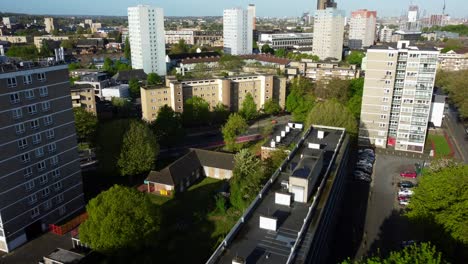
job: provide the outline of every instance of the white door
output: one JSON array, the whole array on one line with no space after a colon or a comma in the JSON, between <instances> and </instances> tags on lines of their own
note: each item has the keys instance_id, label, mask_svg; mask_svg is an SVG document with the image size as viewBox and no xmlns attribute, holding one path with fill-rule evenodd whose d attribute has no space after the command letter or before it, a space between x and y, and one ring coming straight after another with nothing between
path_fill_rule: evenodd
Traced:
<instances>
[{"instance_id":1,"label":"white door","mask_svg":"<svg viewBox=\"0 0 468 264\"><path fill-rule=\"evenodd\" d=\"M292 185L291 190L294 195L294 201L299 202L304 202L304 187L296 186Z\"/></svg>"}]
</instances>

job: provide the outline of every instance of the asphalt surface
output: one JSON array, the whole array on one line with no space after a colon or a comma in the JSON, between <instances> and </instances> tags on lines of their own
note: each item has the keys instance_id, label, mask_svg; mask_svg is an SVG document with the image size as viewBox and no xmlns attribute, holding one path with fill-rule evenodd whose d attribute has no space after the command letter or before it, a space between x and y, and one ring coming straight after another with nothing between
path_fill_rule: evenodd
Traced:
<instances>
[{"instance_id":1,"label":"asphalt surface","mask_svg":"<svg viewBox=\"0 0 468 264\"><path fill-rule=\"evenodd\" d=\"M451 138L453 139L454 147L460 159L464 161L464 163L468 163L468 136L465 131L465 128L461 122L459 122L457 117L458 115L457 111L454 107L450 106L446 112L444 120L443 119L443 124Z\"/></svg>"}]
</instances>

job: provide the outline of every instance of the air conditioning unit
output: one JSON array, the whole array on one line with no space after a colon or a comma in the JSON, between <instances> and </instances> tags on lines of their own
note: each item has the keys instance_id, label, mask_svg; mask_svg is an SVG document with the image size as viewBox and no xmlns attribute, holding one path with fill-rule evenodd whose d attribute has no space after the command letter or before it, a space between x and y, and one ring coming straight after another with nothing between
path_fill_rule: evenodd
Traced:
<instances>
[{"instance_id":1,"label":"air conditioning unit","mask_svg":"<svg viewBox=\"0 0 468 264\"><path fill-rule=\"evenodd\" d=\"M325 135L324 131L321 131L319 130L317 135L318 139L323 139L324 137L324 133Z\"/></svg>"}]
</instances>

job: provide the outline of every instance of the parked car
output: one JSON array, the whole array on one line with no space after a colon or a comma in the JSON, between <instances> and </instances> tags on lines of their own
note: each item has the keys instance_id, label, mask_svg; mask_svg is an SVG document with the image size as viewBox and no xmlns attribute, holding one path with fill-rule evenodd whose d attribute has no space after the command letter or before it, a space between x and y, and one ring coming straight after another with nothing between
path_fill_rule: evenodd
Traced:
<instances>
[{"instance_id":1,"label":"parked car","mask_svg":"<svg viewBox=\"0 0 468 264\"><path fill-rule=\"evenodd\" d=\"M400 175L401 177L410 178L416 178L417 176L416 172L414 171L403 171L405 172L401 172Z\"/></svg>"},{"instance_id":2,"label":"parked car","mask_svg":"<svg viewBox=\"0 0 468 264\"><path fill-rule=\"evenodd\" d=\"M358 153L367 153L374 154L374 151L371 149L368 148L364 149L360 149L359 148Z\"/></svg>"},{"instance_id":3,"label":"parked car","mask_svg":"<svg viewBox=\"0 0 468 264\"><path fill-rule=\"evenodd\" d=\"M411 188L415 187L415 184L409 181L402 181L398 183L398 187L407 188Z\"/></svg>"},{"instance_id":4,"label":"parked car","mask_svg":"<svg viewBox=\"0 0 468 264\"><path fill-rule=\"evenodd\" d=\"M361 160L357 162L356 165L357 166L363 166L367 167L372 168L372 164L366 161L363 161Z\"/></svg>"},{"instance_id":5,"label":"parked car","mask_svg":"<svg viewBox=\"0 0 468 264\"><path fill-rule=\"evenodd\" d=\"M408 198L404 198L404 199L399 200L399 204L403 206L405 206L409 205L409 199Z\"/></svg>"},{"instance_id":6,"label":"parked car","mask_svg":"<svg viewBox=\"0 0 468 264\"><path fill-rule=\"evenodd\" d=\"M413 191L409 189L402 189L398 192L398 196L404 196L409 197L413 195Z\"/></svg>"},{"instance_id":7,"label":"parked car","mask_svg":"<svg viewBox=\"0 0 468 264\"><path fill-rule=\"evenodd\" d=\"M369 177L368 177L361 175L356 175L355 174L354 179L363 181L367 182L371 182L373 180Z\"/></svg>"},{"instance_id":8,"label":"parked car","mask_svg":"<svg viewBox=\"0 0 468 264\"><path fill-rule=\"evenodd\" d=\"M372 177L367 173L359 170L355 170L353 173L353 175L358 175L368 177Z\"/></svg>"},{"instance_id":9,"label":"parked car","mask_svg":"<svg viewBox=\"0 0 468 264\"><path fill-rule=\"evenodd\" d=\"M363 165L358 165L357 167L356 165L356 170L361 171L362 171L368 174L372 174L372 167L362 166Z\"/></svg>"}]
</instances>

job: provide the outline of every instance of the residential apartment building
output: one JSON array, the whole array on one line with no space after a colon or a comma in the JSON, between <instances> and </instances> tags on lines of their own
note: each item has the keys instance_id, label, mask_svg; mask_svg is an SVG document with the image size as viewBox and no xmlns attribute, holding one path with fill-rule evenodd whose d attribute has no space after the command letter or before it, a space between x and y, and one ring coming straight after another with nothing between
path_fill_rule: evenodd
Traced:
<instances>
[{"instance_id":1,"label":"residential apartment building","mask_svg":"<svg viewBox=\"0 0 468 264\"><path fill-rule=\"evenodd\" d=\"M165 43L168 44L175 44L179 43L180 40L184 40L186 44L190 45L194 45L194 31L192 30L180 30L176 31L172 30L167 30L169 31L165 31Z\"/></svg>"},{"instance_id":2,"label":"residential apartment building","mask_svg":"<svg viewBox=\"0 0 468 264\"><path fill-rule=\"evenodd\" d=\"M194 44L200 46L221 47L223 46L223 32L221 31L195 31L194 34Z\"/></svg>"},{"instance_id":3,"label":"residential apartment building","mask_svg":"<svg viewBox=\"0 0 468 264\"><path fill-rule=\"evenodd\" d=\"M15 44L25 44L32 41L32 38L29 36L0 36L0 41L6 41Z\"/></svg>"},{"instance_id":4,"label":"residential apartment building","mask_svg":"<svg viewBox=\"0 0 468 264\"><path fill-rule=\"evenodd\" d=\"M312 61L303 59L301 62L290 62L289 66L287 69L287 73L290 78L300 75L310 79L315 82L316 81L329 80L335 78L346 80L354 79L360 77L360 70L354 65L345 66L341 66L337 63L314 62Z\"/></svg>"},{"instance_id":5,"label":"residential apartment building","mask_svg":"<svg viewBox=\"0 0 468 264\"><path fill-rule=\"evenodd\" d=\"M141 87L142 116L145 121L154 121L160 108L165 105L169 106L177 112L183 112L183 105L185 101L194 96L200 97L207 101L212 109L220 103L226 106L233 112L238 111L246 95L250 93L253 97L259 110L260 110L266 101L271 99L278 101L281 107L284 108L286 99L286 78L272 75L246 75L244 76L231 76L233 77L194 80L178 81L175 78L167 77L165 85L153 86L145 86Z\"/></svg>"},{"instance_id":6,"label":"residential apartment building","mask_svg":"<svg viewBox=\"0 0 468 264\"><path fill-rule=\"evenodd\" d=\"M336 8L337 6L337 4L333 1L335 0L317 0L317 10L323 10L327 8Z\"/></svg>"},{"instance_id":7,"label":"residential apartment building","mask_svg":"<svg viewBox=\"0 0 468 264\"><path fill-rule=\"evenodd\" d=\"M49 224L56 224L80 211L84 208L84 199L74 120L70 98L70 90L67 64L29 63L20 63L0 64L0 129L1 133L0 142L1 149L0 160L0 251L9 252L48 229Z\"/></svg>"},{"instance_id":8,"label":"residential apartment building","mask_svg":"<svg viewBox=\"0 0 468 264\"><path fill-rule=\"evenodd\" d=\"M47 18L44 18L45 31L50 34L55 28L54 21L54 19L50 17L45 17Z\"/></svg>"},{"instance_id":9,"label":"residential apartment building","mask_svg":"<svg viewBox=\"0 0 468 264\"><path fill-rule=\"evenodd\" d=\"M128 8L129 37L130 45L132 50L131 54L132 68L137 69L143 69L147 74L154 72L161 76L166 75L166 67L165 58L166 54L165 49L164 24L164 16L162 8L157 8L146 5L140 5Z\"/></svg>"},{"instance_id":10,"label":"residential apartment building","mask_svg":"<svg viewBox=\"0 0 468 264\"><path fill-rule=\"evenodd\" d=\"M94 114L95 115L97 115L96 97L95 96L94 88L95 87L90 84L75 84L75 85L71 87L71 92L72 106L75 107L79 107L83 108L87 111Z\"/></svg>"},{"instance_id":11,"label":"residential apartment building","mask_svg":"<svg viewBox=\"0 0 468 264\"><path fill-rule=\"evenodd\" d=\"M463 48L461 49L455 50L451 50L445 53L440 53L439 56L439 63L438 65L439 69L446 71L451 71L468 70L468 48Z\"/></svg>"},{"instance_id":12,"label":"residential apartment building","mask_svg":"<svg viewBox=\"0 0 468 264\"><path fill-rule=\"evenodd\" d=\"M387 42L392 42L392 37L394 30L385 26L381 29L380 28L379 40L380 42L384 42L389 43Z\"/></svg>"},{"instance_id":13,"label":"residential apartment building","mask_svg":"<svg viewBox=\"0 0 468 264\"><path fill-rule=\"evenodd\" d=\"M366 9L360 9L351 13L350 25L349 30L349 49L361 49L365 47L368 47L374 44L376 28L376 23L377 11L370 11Z\"/></svg>"},{"instance_id":14,"label":"residential apartment building","mask_svg":"<svg viewBox=\"0 0 468 264\"><path fill-rule=\"evenodd\" d=\"M313 39L312 54L316 55L323 60L330 58L341 60L343 47L344 27L344 12L333 8L329 8L321 10L317 10L314 17L314 28Z\"/></svg>"},{"instance_id":15,"label":"residential apartment building","mask_svg":"<svg viewBox=\"0 0 468 264\"><path fill-rule=\"evenodd\" d=\"M252 30L256 30L256 8L255 4L249 4L248 7L248 12L251 13L252 21Z\"/></svg>"},{"instance_id":16,"label":"residential apartment building","mask_svg":"<svg viewBox=\"0 0 468 264\"><path fill-rule=\"evenodd\" d=\"M60 41L67 40L70 38L67 36L56 36L48 35L44 35L42 36L35 36L34 39L34 44L36 47L36 48L40 50L42 47L44 39L46 41Z\"/></svg>"},{"instance_id":17,"label":"residential apartment building","mask_svg":"<svg viewBox=\"0 0 468 264\"><path fill-rule=\"evenodd\" d=\"M225 9L223 16L223 32L224 42L223 44L225 53L233 55L243 55L252 53L253 45L253 29L252 24L253 16L252 9L233 8L231 9Z\"/></svg>"},{"instance_id":18,"label":"residential apartment building","mask_svg":"<svg viewBox=\"0 0 468 264\"><path fill-rule=\"evenodd\" d=\"M285 49L298 49L305 48L311 51L313 39L313 33L277 33L273 34L260 34L259 39L258 45L260 50L265 43L275 50L280 48Z\"/></svg>"},{"instance_id":19,"label":"residential apartment building","mask_svg":"<svg viewBox=\"0 0 468 264\"><path fill-rule=\"evenodd\" d=\"M359 144L364 145L373 145L383 148L391 147L397 150L423 153L430 113L431 103L439 53L436 49L416 46L410 46L410 41L399 41L396 46L373 46L367 50L367 64L362 104L359 134Z\"/></svg>"}]
</instances>

